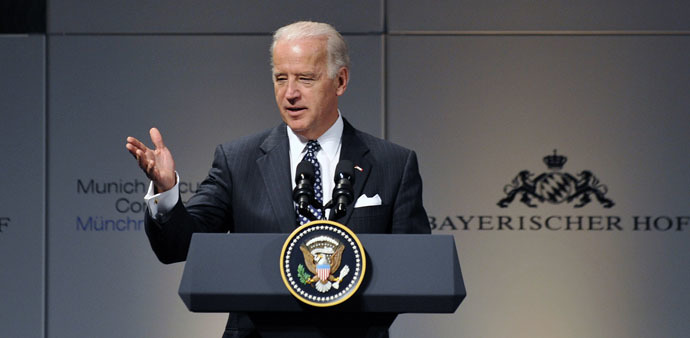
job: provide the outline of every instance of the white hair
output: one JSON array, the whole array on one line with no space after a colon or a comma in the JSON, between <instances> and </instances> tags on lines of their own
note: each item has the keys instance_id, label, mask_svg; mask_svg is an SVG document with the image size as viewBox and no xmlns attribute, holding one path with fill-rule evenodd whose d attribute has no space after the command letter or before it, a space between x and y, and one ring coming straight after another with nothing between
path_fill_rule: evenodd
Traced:
<instances>
[{"instance_id":1,"label":"white hair","mask_svg":"<svg viewBox=\"0 0 690 338\"><path fill-rule=\"evenodd\" d=\"M349 68L350 62L347 45L340 33L335 28L328 24L308 21L299 21L279 28L273 35L273 41L270 48L271 58L271 66L274 67L273 62L273 57L274 49L278 41L283 40L295 40L307 38L313 38L324 37L328 40L326 46L328 55L327 66L328 74L329 78L335 78L338 72L342 67Z\"/></svg>"}]
</instances>

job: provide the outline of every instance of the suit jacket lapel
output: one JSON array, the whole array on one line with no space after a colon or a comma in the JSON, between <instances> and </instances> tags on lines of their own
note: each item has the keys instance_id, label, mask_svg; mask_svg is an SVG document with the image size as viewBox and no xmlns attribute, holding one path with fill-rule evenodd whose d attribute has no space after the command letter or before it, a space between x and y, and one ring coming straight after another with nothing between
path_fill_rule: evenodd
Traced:
<instances>
[{"instance_id":1,"label":"suit jacket lapel","mask_svg":"<svg viewBox=\"0 0 690 338\"><path fill-rule=\"evenodd\" d=\"M356 131L348 121L344 119L344 126L342 138L342 144L340 160L351 160L355 166L360 168L354 170L354 200L347 209L346 215L339 221L343 224L347 224L351 216L354 209L354 205L358 197L361 196L362 192L373 166L367 157L369 149L356 134Z\"/></svg>"},{"instance_id":2,"label":"suit jacket lapel","mask_svg":"<svg viewBox=\"0 0 690 338\"><path fill-rule=\"evenodd\" d=\"M256 160L268 193L270 203L275 214L276 220L282 232L291 232L295 229L296 223L296 212L292 200L291 175L290 171L289 144L285 124L282 124L273 129L261 145L260 148L264 154Z\"/></svg>"}]
</instances>

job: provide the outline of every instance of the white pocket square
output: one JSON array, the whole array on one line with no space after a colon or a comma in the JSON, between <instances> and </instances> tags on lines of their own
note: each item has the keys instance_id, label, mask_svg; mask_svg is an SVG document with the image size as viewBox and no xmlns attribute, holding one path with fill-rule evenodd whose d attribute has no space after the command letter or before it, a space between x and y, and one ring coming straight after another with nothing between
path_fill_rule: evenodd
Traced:
<instances>
[{"instance_id":1,"label":"white pocket square","mask_svg":"<svg viewBox=\"0 0 690 338\"><path fill-rule=\"evenodd\" d=\"M382 204L381 197L377 194L372 197L368 197L364 194L357 199L354 208L357 208L371 206L377 206Z\"/></svg>"}]
</instances>

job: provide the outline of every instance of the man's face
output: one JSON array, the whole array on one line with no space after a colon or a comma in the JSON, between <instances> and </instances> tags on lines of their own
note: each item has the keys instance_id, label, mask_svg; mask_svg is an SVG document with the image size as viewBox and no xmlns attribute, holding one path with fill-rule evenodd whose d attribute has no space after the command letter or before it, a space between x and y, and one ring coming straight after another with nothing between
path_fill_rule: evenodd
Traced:
<instances>
[{"instance_id":1,"label":"man's face","mask_svg":"<svg viewBox=\"0 0 690 338\"><path fill-rule=\"evenodd\" d=\"M295 40L281 40L276 43L273 53L273 78L276 101L283 120L295 133L309 139L315 139L322 135L337 119L338 96L344 93L347 85L348 73L347 68L341 68L333 79L328 77L327 64L326 38L307 38Z\"/></svg>"}]
</instances>

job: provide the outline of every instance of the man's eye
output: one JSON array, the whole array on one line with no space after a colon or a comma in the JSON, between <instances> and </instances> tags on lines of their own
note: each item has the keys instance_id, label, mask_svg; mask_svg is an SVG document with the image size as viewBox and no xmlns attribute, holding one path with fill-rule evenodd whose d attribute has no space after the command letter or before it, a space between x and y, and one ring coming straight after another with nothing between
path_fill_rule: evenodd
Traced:
<instances>
[{"instance_id":1,"label":"man's eye","mask_svg":"<svg viewBox=\"0 0 690 338\"><path fill-rule=\"evenodd\" d=\"M300 81L306 82L310 82L314 80L313 78L309 77L300 77L300 79L299 77Z\"/></svg>"}]
</instances>

